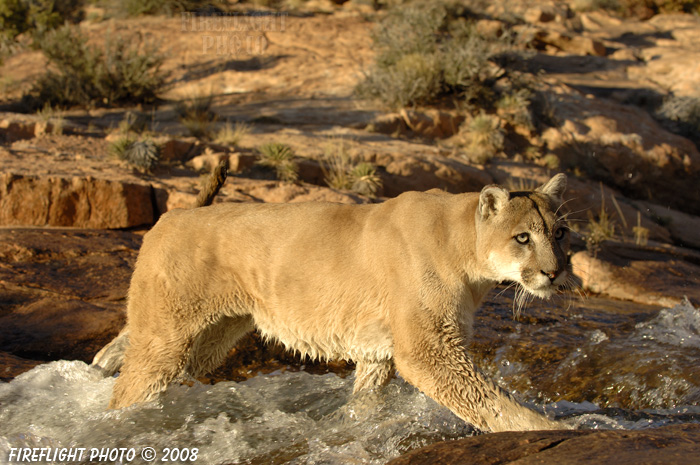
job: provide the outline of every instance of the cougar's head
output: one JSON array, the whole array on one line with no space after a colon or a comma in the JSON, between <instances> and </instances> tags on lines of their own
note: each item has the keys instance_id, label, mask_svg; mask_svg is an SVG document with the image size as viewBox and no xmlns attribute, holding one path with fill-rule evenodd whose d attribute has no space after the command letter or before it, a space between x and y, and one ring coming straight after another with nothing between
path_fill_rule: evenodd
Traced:
<instances>
[{"instance_id":1,"label":"cougar's head","mask_svg":"<svg viewBox=\"0 0 700 465\"><path fill-rule=\"evenodd\" d=\"M557 212L562 203L562 195L566 187L566 175L558 174L542 186L532 191L511 193L499 186L494 185L486 186L481 192L476 215L477 245L477 255L488 277L497 281L515 281L532 295L547 298L566 282L570 274L567 256L569 245L569 229L564 218Z\"/></svg>"}]
</instances>

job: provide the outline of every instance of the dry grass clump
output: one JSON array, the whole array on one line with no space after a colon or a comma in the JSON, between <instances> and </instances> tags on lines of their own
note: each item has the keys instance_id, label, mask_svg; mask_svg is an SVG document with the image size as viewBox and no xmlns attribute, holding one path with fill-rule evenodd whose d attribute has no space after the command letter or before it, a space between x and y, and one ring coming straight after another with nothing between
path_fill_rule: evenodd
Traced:
<instances>
[{"instance_id":1,"label":"dry grass clump","mask_svg":"<svg viewBox=\"0 0 700 465\"><path fill-rule=\"evenodd\" d=\"M279 143L269 143L259 147L260 157L257 163L263 166L275 169L276 176L280 181L293 183L297 182L299 169L298 164L294 161L295 154L291 147L285 144Z\"/></svg>"},{"instance_id":2,"label":"dry grass clump","mask_svg":"<svg viewBox=\"0 0 700 465\"><path fill-rule=\"evenodd\" d=\"M232 146L237 146L243 138L249 134L251 129L250 126L244 123L237 123L233 124L227 121L215 134L213 139L217 144Z\"/></svg>"}]
</instances>

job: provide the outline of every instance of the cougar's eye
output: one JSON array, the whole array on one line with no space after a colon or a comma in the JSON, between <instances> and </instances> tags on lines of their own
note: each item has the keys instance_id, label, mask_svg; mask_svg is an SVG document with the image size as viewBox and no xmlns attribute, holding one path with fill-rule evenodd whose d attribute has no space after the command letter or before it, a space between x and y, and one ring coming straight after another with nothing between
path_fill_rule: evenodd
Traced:
<instances>
[{"instance_id":1,"label":"cougar's eye","mask_svg":"<svg viewBox=\"0 0 700 465\"><path fill-rule=\"evenodd\" d=\"M522 233L515 236L515 240L519 243L522 244L526 244L530 241L530 237L529 233Z\"/></svg>"},{"instance_id":2,"label":"cougar's eye","mask_svg":"<svg viewBox=\"0 0 700 465\"><path fill-rule=\"evenodd\" d=\"M555 231L554 236L556 240L560 240L564 237L565 233L565 229L563 228L559 228Z\"/></svg>"}]
</instances>

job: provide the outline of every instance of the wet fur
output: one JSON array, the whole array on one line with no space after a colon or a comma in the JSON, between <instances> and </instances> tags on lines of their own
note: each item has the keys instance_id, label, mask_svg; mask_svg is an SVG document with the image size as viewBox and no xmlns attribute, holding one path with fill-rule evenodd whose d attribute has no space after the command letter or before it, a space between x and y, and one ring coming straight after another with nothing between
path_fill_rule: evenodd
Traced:
<instances>
[{"instance_id":1,"label":"wet fur","mask_svg":"<svg viewBox=\"0 0 700 465\"><path fill-rule=\"evenodd\" d=\"M486 293L503 280L515 281L530 293L546 298L567 280L568 234L558 240L552 236L565 224L556 214L566 182L561 174L534 192L512 194L499 186L487 186L479 193L408 192L381 204L352 206L326 203L273 204L223 204L190 210L175 210L164 215L144 239L129 290L127 329L111 344L127 348L110 404L113 409L152 399L181 374L201 375L217 367L240 338L256 328L266 337L282 342L289 349L314 358L353 360L357 365L354 391L385 385L394 372L479 429L495 431L559 428L563 426L518 403L479 371L467 353L475 312ZM113 371L120 363L120 352L116 352L106 371ZM519 244L514 238L525 231L530 235L529 244ZM109 345L94 363L105 368Z\"/></svg>"}]
</instances>

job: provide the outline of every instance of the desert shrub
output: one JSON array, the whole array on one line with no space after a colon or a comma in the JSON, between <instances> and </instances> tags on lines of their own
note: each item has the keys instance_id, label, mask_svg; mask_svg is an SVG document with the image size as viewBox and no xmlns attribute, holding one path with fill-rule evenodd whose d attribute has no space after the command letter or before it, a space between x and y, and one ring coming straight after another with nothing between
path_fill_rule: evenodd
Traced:
<instances>
[{"instance_id":1,"label":"desert shrub","mask_svg":"<svg viewBox=\"0 0 700 465\"><path fill-rule=\"evenodd\" d=\"M487 114L482 112L477 115L472 117L464 123L460 129L459 135L462 139L466 148L466 157L472 161L483 164L491 160L495 154L503 148L504 140L504 131L501 125L501 121L497 116Z\"/></svg>"},{"instance_id":2,"label":"desert shrub","mask_svg":"<svg viewBox=\"0 0 700 465\"><path fill-rule=\"evenodd\" d=\"M432 103L446 95L461 96L470 101L491 94L491 67L490 62L503 47L503 42L487 40L477 33L473 25L461 17L455 19L455 15L443 4L426 3L421 5L415 4L393 8L379 25L373 39L378 52L376 62L356 89L357 95L362 98L374 99L393 109L414 105Z\"/></svg>"},{"instance_id":3,"label":"desert shrub","mask_svg":"<svg viewBox=\"0 0 700 465\"><path fill-rule=\"evenodd\" d=\"M49 30L57 28L67 22L78 23L83 17L83 1L79 0L0 0L0 34L11 39L24 32L30 32L34 35L39 37Z\"/></svg>"},{"instance_id":4,"label":"desert shrub","mask_svg":"<svg viewBox=\"0 0 700 465\"><path fill-rule=\"evenodd\" d=\"M661 120L665 127L671 131L689 138L700 146L700 98L696 97L678 97L674 96L666 99L657 111L656 117Z\"/></svg>"},{"instance_id":5,"label":"desert shrub","mask_svg":"<svg viewBox=\"0 0 700 465\"><path fill-rule=\"evenodd\" d=\"M298 179L298 166L294 159L294 153L291 147L285 144L279 143L269 143L262 146L258 149L260 153L260 158L257 163L263 166L275 169L277 178L281 181L295 183Z\"/></svg>"},{"instance_id":6,"label":"desert shrub","mask_svg":"<svg viewBox=\"0 0 700 465\"><path fill-rule=\"evenodd\" d=\"M120 13L127 16L154 15L161 15L172 16L182 12L197 10L211 6L211 2L196 0L126 0L119 3Z\"/></svg>"},{"instance_id":7,"label":"desert shrub","mask_svg":"<svg viewBox=\"0 0 700 465\"><path fill-rule=\"evenodd\" d=\"M110 148L112 153L122 160L125 161L136 169L142 172L151 172L157 165L160 159L161 151L161 147L151 139L136 140L132 139L128 136L124 136L119 138L111 144Z\"/></svg>"},{"instance_id":8,"label":"desert shrub","mask_svg":"<svg viewBox=\"0 0 700 465\"><path fill-rule=\"evenodd\" d=\"M178 120L186 127L191 135L200 139L209 139L211 138L214 125L219 116L212 110L213 98L211 94L193 96L179 102L175 106L175 111L178 116Z\"/></svg>"},{"instance_id":9,"label":"desert shrub","mask_svg":"<svg viewBox=\"0 0 700 465\"><path fill-rule=\"evenodd\" d=\"M45 34L38 46L48 59L51 65L50 70L36 82L29 96L30 101L48 102L52 105L67 106L107 106L120 103L146 103L154 101L157 93L164 83L164 75L159 71L165 57L156 50L154 45L125 39L108 37L104 49L88 45L86 37L75 27L65 26Z\"/></svg>"},{"instance_id":10,"label":"desert shrub","mask_svg":"<svg viewBox=\"0 0 700 465\"><path fill-rule=\"evenodd\" d=\"M520 89L502 94L496 105L499 112L504 119L514 126L522 126L530 129L534 128L533 122L530 110L530 101L532 94L529 90L525 88Z\"/></svg>"}]
</instances>

